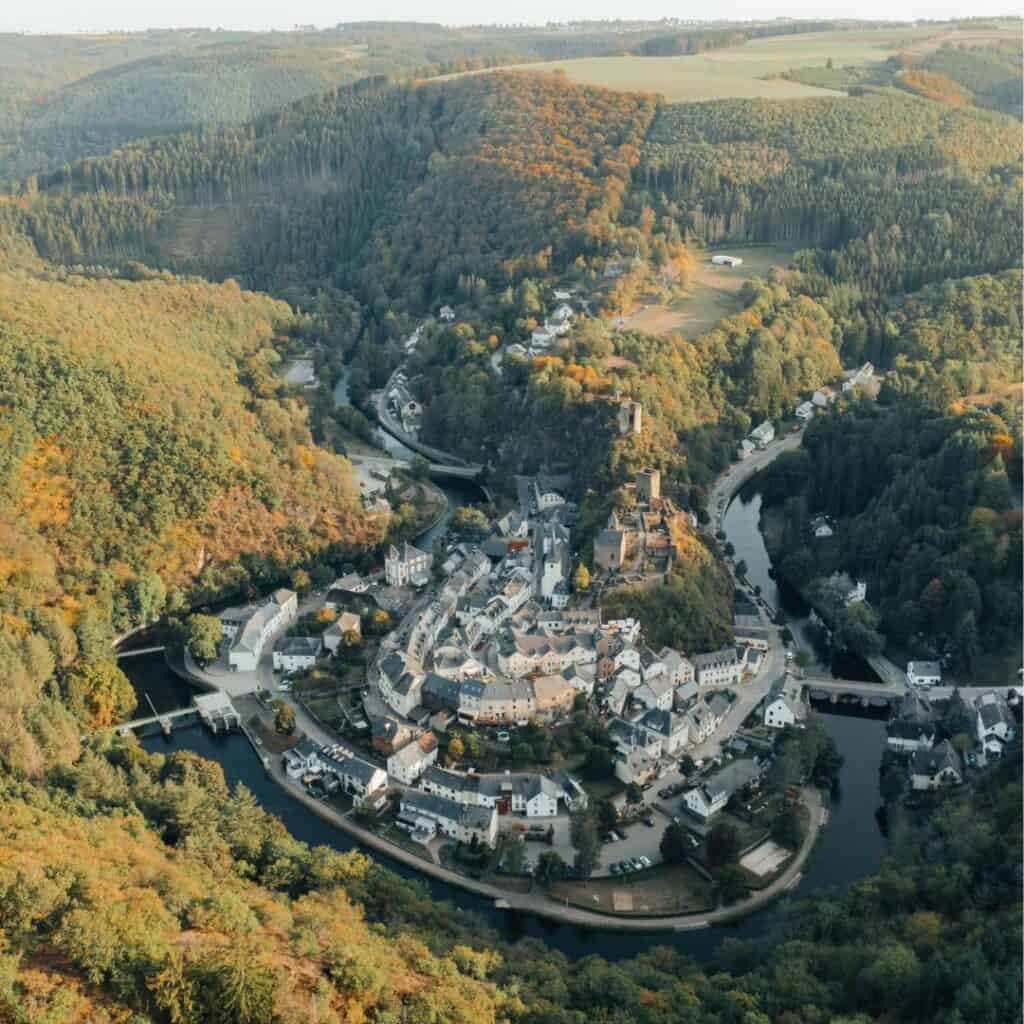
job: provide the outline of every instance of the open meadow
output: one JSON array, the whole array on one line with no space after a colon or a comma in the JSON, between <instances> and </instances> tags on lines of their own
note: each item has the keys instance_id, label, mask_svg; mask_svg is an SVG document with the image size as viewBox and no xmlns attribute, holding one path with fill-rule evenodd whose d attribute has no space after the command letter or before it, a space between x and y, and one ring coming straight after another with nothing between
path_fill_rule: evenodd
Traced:
<instances>
[{"instance_id":1,"label":"open meadow","mask_svg":"<svg viewBox=\"0 0 1024 1024\"><path fill-rule=\"evenodd\" d=\"M657 336L678 332L691 339L708 330L718 321L739 311L743 307L739 292L745 281L755 277L766 278L772 266L786 266L794 250L791 246L730 246L720 251L741 258L744 262L738 267L718 266L711 262L712 252L699 252L688 281L685 295L663 302L651 296L640 296L634 310L616 324L622 329L635 330Z\"/></svg>"},{"instance_id":2,"label":"open meadow","mask_svg":"<svg viewBox=\"0 0 1024 1024\"><path fill-rule=\"evenodd\" d=\"M514 65L511 70L563 71L574 82L619 90L658 93L671 103L742 98L791 99L816 96L843 95L832 90L774 77L796 69L824 67L829 60L837 68L878 63L902 51L921 53L947 42L980 42L1007 36L999 29L974 34L935 25L811 33L755 39L739 45L695 55L664 57L621 56L584 58Z\"/></svg>"}]
</instances>

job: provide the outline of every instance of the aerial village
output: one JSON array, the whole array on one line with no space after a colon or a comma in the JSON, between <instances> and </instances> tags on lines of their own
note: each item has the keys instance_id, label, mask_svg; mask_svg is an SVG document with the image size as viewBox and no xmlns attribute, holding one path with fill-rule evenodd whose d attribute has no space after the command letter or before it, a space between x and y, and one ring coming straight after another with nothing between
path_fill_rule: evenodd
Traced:
<instances>
[{"instance_id":1,"label":"aerial village","mask_svg":"<svg viewBox=\"0 0 1024 1024\"><path fill-rule=\"evenodd\" d=\"M598 800L615 810L603 816L602 850L594 876L642 872L662 860L660 839L669 824L682 827L692 848L701 846L713 825L740 807L751 810L774 759L778 733L805 727L809 689L769 615L736 614L733 643L718 650L686 651L647 645L642 621L603 617L600 597L606 588L665 580L687 533L698 529L697 518L662 495L660 471L649 467L634 474L629 506L613 513L594 539L593 578L580 581L572 531L578 517L567 476L544 472L516 478L517 501L470 537L449 533L430 551L407 542L390 546L382 569L364 576L351 571L300 608L296 593L279 589L263 604L224 610L220 619L229 670L263 675L261 686L271 701L286 701L306 714L299 740L279 754L282 777L319 799L343 802L365 827L441 866L469 871L491 852L501 861L509 835L544 842L570 866L573 860L573 817ZM888 755L911 792L962 782L963 755L941 736L940 715L925 693L942 679L937 666L911 663L889 726ZM355 650L362 655L355 683L335 699L343 715L325 724L303 696L303 681ZM1012 739L1014 718L1003 696L978 696L967 712L977 718L978 757L998 756L998 746ZM422 413L400 369L390 379L385 409L408 436L417 437ZM557 305L521 350L523 355L543 353L573 322L568 291L555 294ZM744 866L755 874L774 875L793 852L759 839ZM616 419L620 436L637 438L645 429L641 403L621 398ZM736 454L739 461L777 444L775 424L755 426ZM825 386L794 410L796 429L839 397ZM535 756L537 748L586 731L588 756L567 748L555 760ZM865 583L844 578L832 582L844 604L868 599ZM843 391L871 382L874 369L868 363L843 377ZM505 871L530 874L537 866L529 857L509 857ZM810 524L812 542L832 537L833 524L824 519ZM387 629L375 636L363 636L368 615L383 616ZM422 338L422 324L406 342L410 353ZM450 323L455 313L443 306L437 318Z\"/></svg>"}]
</instances>

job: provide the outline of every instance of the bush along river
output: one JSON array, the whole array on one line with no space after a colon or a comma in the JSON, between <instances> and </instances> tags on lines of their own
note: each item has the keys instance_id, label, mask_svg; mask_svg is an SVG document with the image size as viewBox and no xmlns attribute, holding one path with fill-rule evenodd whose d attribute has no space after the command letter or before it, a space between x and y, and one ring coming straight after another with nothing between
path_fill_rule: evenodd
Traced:
<instances>
[{"instance_id":1,"label":"bush along river","mask_svg":"<svg viewBox=\"0 0 1024 1024\"><path fill-rule=\"evenodd\" d=\"M825 728L844 759L838 790L832 797L828 820L796 886L788 896L730 925L718 925L682 932L618 933L559 924L527 914L496 909L489 900L424 875L375 851L369 854L403 877L419 882L434 898L447 900L465 912L478 915L511 942L524 937L536 937L573 958L594 953L612 959L631 956L656 946L667 945L705 963L725 937L754 938L770 930L785 900L804 897L832 886L847 887L878 867L887 845L877 823L879 764L885 741L885 722L882 713L824 705L819 708ZM229 785L244 784L268 812L277 815L296 839L341 850L359 848L359 844L290 797L267 775L246 737L237 734L215 737L197 727L178 730L167 738L157 734L141 741L148 751L166 753L186 749L220 763ZM775 584L759 529L760 498L754 480L737 497L727 511L724 526L738 557L748 562L748 577L774 606L787 608L789 628L827 664L829 659L818 642L807 611ZM159 653L124 660L121 665L139 692L148 694L161 711L189 703L189 687L170 671ZM472 494L453 487L452 506L472 500Z\"/></svg>"}]
</instances>

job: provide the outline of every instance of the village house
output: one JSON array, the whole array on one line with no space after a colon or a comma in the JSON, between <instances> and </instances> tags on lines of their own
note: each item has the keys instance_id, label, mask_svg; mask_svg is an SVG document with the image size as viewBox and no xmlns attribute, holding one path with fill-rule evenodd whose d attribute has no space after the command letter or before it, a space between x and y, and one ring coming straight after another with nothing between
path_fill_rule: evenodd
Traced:
<instances>
[{"instance_id":1,"label":"village house","mask_svg":"<svg viewBox=\"0 0 1024 1024\"><path fill-rule=\"evenodd\" d=\"M687 714L688 731L690 743L696 745L703 742L711 736L717 725L706 704L700 700Z\"/></svg>"},{"instance_id":2,"label":"village house","mask_svg":"<svg viewBox=\"0 0 1024 1024\"><path fill-rule=\"evenodd\" d=\"M297 618L298 604L297 596L293 591L282 588L275 591L267 602L261 605L226 609L220 616L222 635L231 640L227 663L232 671L256 671L267 641L290 625Z\"/></svg>"},{"instance_id":3,"label":"village house","mask_svg":"<svg viewBox=\"0 0 1024 1024\"><path fill-rule=\"evenodd\" d=\"M699 686L723 686L737 684L742 680L743 664L734 645L716 651L695 655L693 661L695 679Z\"/></svg>"},{"instance_id":4,"label":"village house","mask_svg":"<svg viewBox=\"0 0 1024 1024\"><path fill-rule=\"evenodd\" d=\"M283 752L282 757L282 764L288 777L292 779L300 779L307 774L322 771L322 764L320 760L320 748L309 737L304 737L293 747Z\"/></svg>"},{"instance_id":5,"label":"village house","mask_svg":"<svg viewBox=\"0 0 1024 1024\"><path fill-rule=\"evenodd\" d=\"M834 529L828 516L824 515L817 515L810 520L809 527L810 532L813 538L818 539L824 539L831 538L834 534Z\"/></svg>"},{"instance_id":6,"label":"village house","mask_svg":"<svg viewBox=\"0 0 1024 1024\"><path fill-rule=\"evenodd\" d=\"M795 407L795 417L803 422L811 420L815 414L815 404L811 401L804 401Z\"/></svg>"},{"instance_id":7,"label":"village house","mask_svg":"<svg viewBox=\"0 0 1024 1024\"><path fill-rule=\"evenodd\" d=\"M668 712L673 706L675 688L670 678L663 674L639 685L632 694L633 699L647 708Z\"/></svg>"},{"instance_id":8,"label":"village house","mask_svg":"<svg viewBox=\"0 0 1024 1024\"><path fill-rule=\"evenodd\" d=\"M534 712L537 718L548 719L557 718L571 711L577 691L573 684L561 674L536 677L531 681L534 694Z\"/></svg>"},{"instance_id":9,"label":"village house","mask_svg":"<svg viewBox=\"0 0 1024 1024\"><path fill-rule=\"evenodd\" d=\"M398 547L391 545L385 559L385 576L388 586L399 587L408 585L423 586L429 582L429 575L433 560L433 555L422 551L407 542Z\"/></svg>"},{"instance_id":10,"label":"village house","mask_svg":"<svg viewBox=\"0 0 1024 1024\"><path fill-rule=\"evenodd\" d=\"M398 823L410 829L415 840L426 841L438 830L450 838L467 843L474 841L492 847L497 839L498 817L494 808L462 805L448 799L419 790L409 789L402 794Z\"/></svg>"},{"instance_id":11,"label":"village house","mask_svg":"<svg viewBox=\"0 0 1024 1024\"><path fill-rule=\"evenodd\" d=\"M313 668L323 648L321 637L285 637L278 648L274 650L272 658L274 670L282 672L287 675Z\"/></svg>"},{"instance_id":12,"label":"village house","mask_svg":"<svg viewBox=\"0 0 1024 1024\"><path fill-rule=\"evenodd\" d=\"M765 449L775 438L775 432L774 425L769 421L765 421L749 432L749 436L759 449Z\"/></svg>"},{"instance_id":13,"label":"village house","mask_svg":"<svg viewBox=\"0 0 1024 1024\"><path fill-rule=\"evenodd\" d=\"M658 770L658 763L656 759L651 757L642 747L637 746L624 750L617 749L614 756L614 766L615 776L625 785L643 785L655 777Z\"/></svg>"},{"instance_id":14,"label":"village house","mask_svg":"<svg viewBox=\"0 0 1024 1024\"><path fill-rule=\"evenodd\" d=\"M334 581L331 585L328 591L328 599L332 591L351 594L359 594L364 593L368 590L370 585L368 581L363 579L358 573L353 572L345 575ZM330 603L325 600L325 604Z\"/></svg>"},{"instance_id":15,"label":"village house","mask_svg":"<svg viewBox=\"0 0 1024 1024\"><path fill-rule=\"evenodd\" d=\"M422 790L467 806L479 806L493 808L501 815L512 813L531 818L554 817L558 814L558 802L566 796L562 786L551 779L534 773L466 774L447 770L434 766L426 771L418 784Z\"/></svg>"},{"instance_id":16,"label":"village house","mask_svg":"<svg viewBox=\"0 0 1024 1024\"><path fill-rule=\"evenodd\" d=\"M764 700L763 722L767 728L778 729L801 724L806 716L806 709L802 697L801 683L785 673L773 682Z\"/></svg>"},{"instance_id":17,"label":"village house","mask_svg":"<svg viewBox=\"0 0 1024 1024\"><path fill-rule=\"evenodd\" d=\"M843 379L841 387L844 393L854 388L871 381L874 375L874 367L869 361L860 367L852 370L845 371L843 375Z\"/></svg>"},{"instance_id":18,"label":"village house","mask_svg":"<svg viewBox=\"0 0 1024 1024\"><path fill-rule=\"evenodd\" d=\"M1001 756L1004 744L1011 742L1016 734L1016 721L1006 699L993 689L977 697L975 703L977 738L985 753L990 756Z\"/></svg>"},{"instance_id":19,"label":"village house","mask_svg":"<svg viewBox=\"0 0 1024 1024\"><path fill-rule=\"evenodd\" d=\"M899 707L887 726L887 745L890 750L901 753L913 753L921 749L930 749L934 745L936 732L935 713L930 701L918 691L911 689L903 696Z\"/></svg>"},{"instance_id":20,"label":"village house","mask_svg":"<svg viewBox=\"0 0 1024 1024\"><path fill-rule=\"evenodd\" d=\"M677 710L687 709L698 697L699 693L699 688L695 681L691 680L681 684L676 689L674 697L674 705Z\"/></svg>"},{"instance_id":21,"label":"village house","mask_svg":"<svg viewBox=\"0 0 1024 1024\"><path fill-rule=\"evenodd\" d=\"M914 791L922 791L957 785L963 781L963 769L960 756L949 740L944 740L933 748L918 749L914 754L911 767L911 786Z\"/></svg>"},{"instance_id":22,"label":"village house","mask_svg":"<svg viewBox=\"0 0 1024 1024\"><path fill-rule=\"evenodd\" d=\"M676 687L686 683L693 682L695 677L693 663L683 655L671 648L666 646L658 652L658 658L665 666L666 672Z\"/></svg>"},{"instance_id":23,"label":"village house","mask_svg":"<svg viewBox=\"0 0 1024 1024\"><path fill-rule=\"evenodd\" d=\"M833 389L827 386L824 386L812 394L811 402L818 408L826 408L836 400L837 396Z\"/></svg>"},{"instance_id":24,"label":"village house","mask_svg":"<svg viewBox=\"0 0 1024 1024\"><path fill-rule=\"evenodd\" d=\"M373 718L371 726L371 745L374 750L386 757L390 756L413 740L413 732L410 726L389 717Z\"/></svg>"},{"instance_id":25,"label":"village house","mask_svg":"<svg viewBox=\"0 0 1024 1024\"><path fill-rule=\"evenodd\" d=\"M325 772L333 772L340 781L343 791L353 797L353 802L356 807L371 808L379 811L386 803L387 783L387 774L385 770L359 758L345 757L338 759L321 755Z\"/></svg>"},{"instance_id":26,"label":"village house","mask_svg":"<svg viewBox=\"0 0 1024 1024\"><path fill-rule=\"evenodd\" d=\"M426 769L436 762L438 750L436 738L432 732L427 732L417 739L410 742L387 758L387 769L388 775L407 785L412 785Z\"/></svg>"},{"instance_id":27,"label":"village house","mask_svg":"<svg viewBox=\"0 0 1024 1024\"><path fill-rule=\"evenodd\" d=\"M686 745L689 739L689 724L686 716L673 713L669 710L654 709L649 711L641 718L639 723L642 728L655 735L661 740L661 748L664 756L673 756L680 752Z\"/></svg>"},{"instance_id":28,"label":"village house","mask_svg":"<svg viewBox=\"0 0 1024 1024\"><path fill-rule=\"evenodd\" d=\"M455 310L449 305L443 305L439 311L439 319L443 322L449 323L454 321L455 317Z\"/></svg>"},{"instance_id":29,"label":"village house","mask_svg":"<svg viewBox=\"0 0 1024 1024\"><path fill-rule=\"evenodd\" d=\"M322 634L323 645L331 653L335 653L345 640L346 634L354 634L356 638L361 638L361 621L360 616L351 612L342 612L338 617Z\"/></svg>"},{"instance_id":30,"label":"village house","mask_svg":"<svg viewBox=\"0 0 1024 1024\"><path fill-rule=\"evenodd\" d=\"M744 438L740 443L737 450L737 457L742 460L751 456L756 450L756 445L748 439Z\"/></svg>"},{"instance_id":31,"label":"village house","mask_svg":"<svg viewBox=\"0 0 1024 1024\"><path fill-rule=\"evenodd\" d=\"M738 759L729 764L697 786L684 793L684 804L687 810L703 821L707 821L725 808L733 794L747 787L754 787L760 778L761 770L757 762L751 759Z\"/></svg>"},{"instance_id":32,"label":"village house","mask_svg":"<svg viewBox=\"0 0 1024 1024\"><path fill-rule=\"evenodd\" d=\"M910 661L907 666L906 675L908 684L912 687L928 687L940 685L942 676L940 663L933 661Z\"/></svg>"},{"instance_id":33,"label":"village house","mask_svg":"<svg viewBox=\"0 0 1024 1024\"><path fill-rule=\"evenodd\" d=\"M734 268L741 266L743 262L742 258L732 256L724 254L716 254L711 257L711 264L718 266L724 266Z\"/></svg>"}]
</instances>

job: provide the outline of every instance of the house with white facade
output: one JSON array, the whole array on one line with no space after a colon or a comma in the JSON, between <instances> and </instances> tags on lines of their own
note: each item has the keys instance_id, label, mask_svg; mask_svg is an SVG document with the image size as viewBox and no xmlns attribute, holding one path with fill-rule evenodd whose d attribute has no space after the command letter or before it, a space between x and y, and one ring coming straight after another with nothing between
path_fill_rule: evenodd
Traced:
<instances>
[{"instance_id":1,"label":"house with white facade","mask_svg":"<svg viewBox=\"0 0 1024 1024\"><path fill-rule=\"evenodd\" d=\"M689 742L689 723L686 716L667 710L649 710L640 720L639 724L644 729L656 735L661 740L662 754L666 756L676 756Z\"/></svg>"},{"instance_id":2,"label":"house with white facade","mask_svg":"<svg viewBox=\"0 0 1024 1024\"><path fill-rule=\"evenodd\" d=\"M282 588L275 591L269 600L262 605L227 609L220 615L222 634L232 640L227 660L232 671L255 671L258 665L267 642L290 625L296 619L298 606L297 596L293 591Z\"/></svg>"},{"instance_id":3,"label":"house with white facade","mask_svg":"<svg viewBox=\"0 0 1024 1024\"><path fill-rule=\"evenodd\" d=\"M724 809L732 795L748 786L754 787L760 778L761 771L756 761L749 759L737 759L684 794L684 804L687 810L705 822Z\"/></svg>"},{"instance_id":4,"label":"house with white facade","mask_svg":"<svg viewBox=\"0 0 1024 1024\"><path fill-rule=\"evenodd\" d=\"M414 832L429 835L435 830L455 840L469 843L473 841L492 847L497 839L498 825L498 814L493 808L459 804L454 801L416 789L408 789L403 793L398 822Z\"/></svg>"},{"instance_id":5,"label":"house with white facade","mask_svg":"<svg viewBox=\"0 0 1024 1024\"><path fill-rule=\"evenodd\" d=\"M411 785L432 765L436 763L438 750L436 738L431 731L412 741L390 756L387 761L387 769L388 775L407 785Z\"/></svg>"},{"instance_id":6,"label":"house with white facade","mask_svg":"<svg viewBox=\"0 0 1024 1024\"><path fill-rule=\"evenodd\" d=\"M433 563L433 555L423 551L406 542L399 546L391 545L385 559L385 575L388 586L400 587L408 585L421 586L426 585L429 581L430 570Z\"/></svg>"},{"instance_id":7,"label":"house with white facade","mask_svg":"<svg viewBox=\"0 0 1024 1024\"><path fill-rule=\"evenodd\" d=\"M977 697L975 702L977 739L987 755L1001 756L1004 745L1012 741L1016 734L1016 720L1005 698L993 689Z\"/></svg>"},{"instance_id":8,"label":"house with white facade","mask_svg":"<svg viewBox=\"0 0 1024 1024\"><path fill-rule=\"evenodd\" d=\"M286 637L273 653L273 669L287 675L312 668L323 649L323 644L320 637Z\"/></svg>"},{"instance_id":9,"label":"house with white facade","mask_svg":"<svg viewBox=\"0 0 1024 1024\"><path fill-rule=\"evenodd\" d=\"M682 654L667 646L658 651L658 657L666 667L666 671L675 686L679 686L686 683L693 682L695 678L694 664Z\"/></svg>"},{"instance_id":10,"label":"house with white facade","mask_svg":"<svg viewBox=\"0 0 1024 1024\"><path fill-rule=\"evenodd\" d=\"M750 432L749 437L759 449L765 449L775 438L775 432L774 425L769 421L764 421Z\"/></svg>"},{"instance_id":11,"label":"house with white facade","mask_svg":"<svg viewBox=\"0 0 1024 1024\"><path fill-rule=\"evenodd\" d=\"M695 655L693 661L695 679L699 686L724 686L737 684L742 680L743 665L734 645L716 651Z\"/></svg>"},{"instance_id":12,"label":"house with white facade","mask_svg":"<svg viewBox=\"0 0 1024 1024\"><path fill-rule=\"evenodd\" d=\"M940 685L942 676L941 666L939 662L931 661L910 661L907 665L906 676L908 684L912 687L928 687Z\"/></svg>"},{"instance_id":13,"label":"house with white facade","mask_svg":"<svg viewBox=\"0 0 1024 1024\"><path fill-rule=\"evenodd\" d=\"M903 696L899 707L887 726L887 745L889 749L901 753L913 753L920 749L930 749L934 744L936 736L936 714L928 698L919 691L911 689Z\"/></svg>"},{"instance_id":14,"label":"house with white facade","mask_svg":"<svg viewBox=\"0 0 1024 1024\"><path fill-rule=\"evenodd\" d=\"M663 673L638 686L632 695L634 700L648 708L669 712L673 705L675 689L671 679Z\"/></svg>"},{"instance_id":15,"label":"house with white facade","mask_svg":"<svg viewBox=\"0 0 1024 1024\"><path fill-rule=\"evenodd\" d=\"M301 779L305 774L320 772L323 767L320 757L320 747L306 736L293 747L283 752L282 757L282 764L288 777L294 779Z\"/></svg>"},{"instance_id":16,"label":"house with white facade","mask_svg":"<svg viewBox=\"0 0 1024 1024\"><path fill-rule=\"evenodd\" d=\"M795 417L803 422L807 422L813 418L815 414L815 404L810 401L804 401L797 406L795 410Z\"/></svg>"},{"instance_id":17,"label":"house with white facade","mask_svg":"<svg viewBox=\"0 0 1024 1024\"><path fill-rule=\"evenodd\" d=\"M784 674L773 682L764 700L763 719L766 728L779 729L800 724L806 718L806 708L802 698L802 687L799 681L788 675Z\"/></svg>"}]
</instances>

